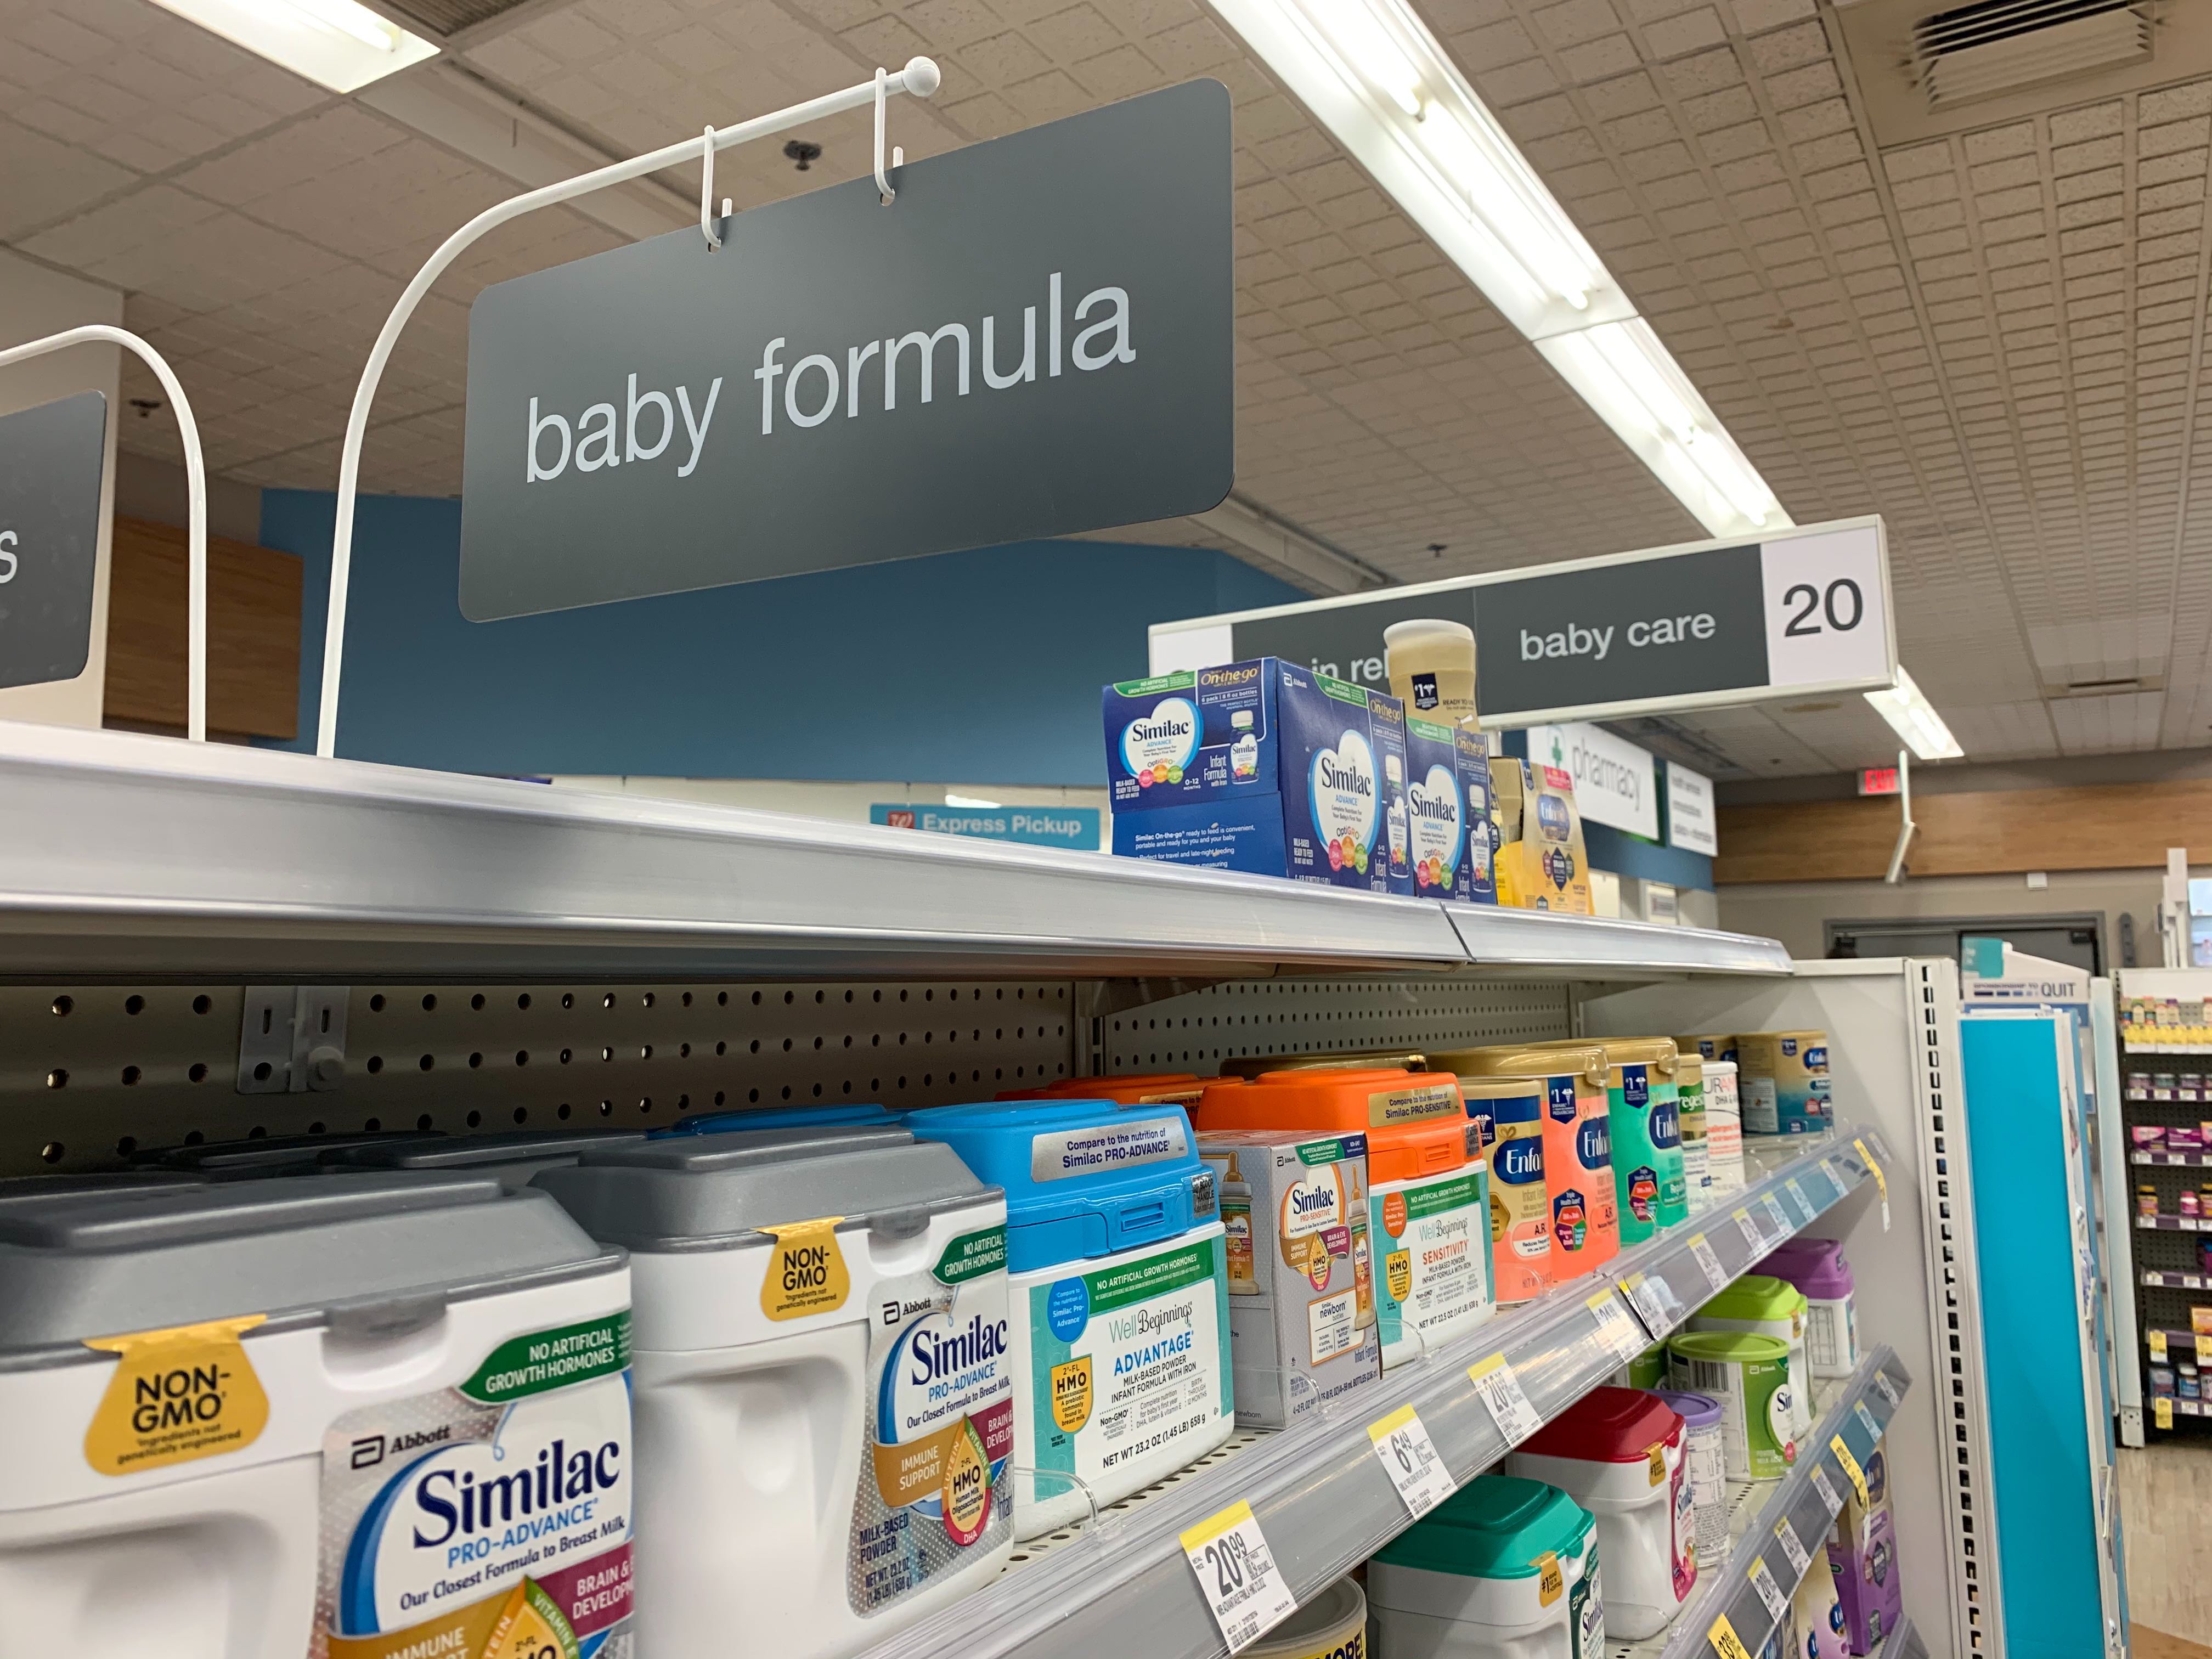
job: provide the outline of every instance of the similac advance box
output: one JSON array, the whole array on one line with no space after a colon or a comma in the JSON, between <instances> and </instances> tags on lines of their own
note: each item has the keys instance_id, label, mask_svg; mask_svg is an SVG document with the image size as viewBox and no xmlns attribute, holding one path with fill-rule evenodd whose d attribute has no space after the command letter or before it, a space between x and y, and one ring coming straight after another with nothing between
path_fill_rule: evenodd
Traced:
<instances>
[{"instance_id":1,"label":"similac advance box","mask_svg":"<svg viewBox=\"0 0 2212 1659\"><path fill-rule=\"evenodd\" d=\"M1215 1174L1227 1239L1229 1307L1237 1423L1278 1429L1379 1382L1381 1345L1373 1295L1364 1136L1231 1131L1199 1135L1200 1157Z\"/></svg>"},{"instance_id":2,"label":"similac advance box","mask_svg":"<svg viewBox=\"0 0 2212 1659\"><path fill-rule=\"evenodd\" d=\"M1411 852L1409 820L1408 720L1401 702L1394 696L1370 696L1369 711L1376 750L1384 829L1380 848L1386 856L1390 892L1410 896L1417 890Z\"/></svg>"},{"instance_id":3,"label":"similac advance box","mask_svg":"<svg viewBox=\"0 0 2212 1659\"><path fill-rule=\"evenodd\" d=\"M1488 738L1478 731L1408 717L1406 722L1407 810L1412 845L1413 891L1416 896L1495 904Z\"/></svg>"},{"instance_id":4,"label":"similac advance box","mask_svg":"<svg viewBox=\"0 0 2212 1659\"><path fill-rule=\"evenodd\" d=\"M1187 1113L1173 1103L1125 1105L1109 1099L1058 1099L933 1108L908 1117L917 1134L945 1142L976 1175L1006 1188L1015 1403L1016 1534L1025 1539L1049 1532L1152 1485L1218 1447L1235 1431L1225 1237L1212 1173L1197 1158Z\"/></svg>"},{"instance_id":5,"label":"similac advance box","mask_svg":"<svg viewBox=\"0 0 2212 1659\"><path fill-rule=\"evenodd\" d=\"M185 1652L243 1659L391 1659L398 1655L626 1656L631 1650L631 1532L636 1492L629 1391L629 1276L621 1253L593 1243L548 1197L482 1177L380 1173L80 1190L0 1200L0 1449L11 1475L0 1504L0 1565L12 1650L100 1659Z\"/></svg>"},{"instance_id":6,"label":"similac advance box","mask_svg":"<svg viewBox=\"0 0 2212 1659\"><path fill-rule=\"evenodd\" d=\"M995 1577L1012 1549L1014 1360L1011 1352L1003 1194L974 1176L951 1152L895 1127L830 1125L681 1136L608 1146L534 1177L597 1239L628 1249L635 1304L633 1375L637 1427L637 1627L641 1652L677 1655L714 1651L741 1623L747 1650L790 1659L828 1659L864 1648ZM328 1659L411 1659L356 1651Z\"/></svg>"},{"instance_id":7,"label":"similac advance box","mask_svg":"<svg viewBox=\"0 0 2212 1659\"><path fill-rule=\"evenodd\" d=\"M1384 695L1273 659L1261 659L1132 684L1142 688L1188 680L1194 683L1130 696L1125 685L1105 691L1109 779L1115 805L1113 846L1118 854L1385 892L1392 891L1383 753L1371 714L1377 702L1402 715L1402 706ZM1154 751L1172 730L1186 728L1207 740L1182 761ZM1215 732L1238 735L1216 744Z\"/></svg>"}]
</instances>

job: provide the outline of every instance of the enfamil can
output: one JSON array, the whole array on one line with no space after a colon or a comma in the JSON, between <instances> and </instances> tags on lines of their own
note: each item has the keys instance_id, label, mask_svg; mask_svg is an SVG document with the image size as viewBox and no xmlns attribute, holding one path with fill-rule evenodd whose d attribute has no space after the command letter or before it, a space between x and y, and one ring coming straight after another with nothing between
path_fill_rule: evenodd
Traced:
<instances>
[{"instance_id":1,"label":"enfamil can","mask_svg":"<svg viewBox=\"0 0 2212 1659\"><path fill-rule=\"evenodd\" d=\"M474 1177L362 1174L34 1194L0 1200L0 1451L12 1474L0 1511L0 1578L13 1650L100 1659L185 1652L247 1659L383 1659L404 1653L563 1652L584 1659L629 1653L635 1462L630 1411L629 1276L621 1253L594 1243L545 1195Z\"/></svg>"},{"instance_id":2,"label":"enfamil can","mask_svg":"<svg viewBox=\"0 0 2212 1659\"><path fill-rule=\"evenodd\" d=\"M898 1127L828 1126L682 1136L611 1146L535 1177L593 1237L629 1249L636 1300L634 1376L638 1433L638 1630L645 1652L682 1655L720 1650L741 1623L746 1650L807 1659L855 1652L994 1577L1012 1549L1014 1365L1008 1325L1005 1199L951 1153Z\"/></svg>"},{"instance_id":3,"label":"enfamil can","mask_svg":"<svg viewBox=\"0 0 2212 1659\"><path fill-rule=\"evenodd\" d=\"M1016 1484L1016 1533L1034 1538L1128 1496L1217 1448L1235 1431L1225 1238L1212 1174L1198 1158L1187 1114L1176 1104L1124 1107L1114 1100L1056 1100L936 1108L908 1117L918 1134L945 1142L974 1172L1006 1192L1016 1463L1025 1472Z\"/></svg>"},{"instance_id":4,"label":"enfamil can","mask_svg":"<svg viewBox=\"0 0 2212 1659\"><path fill-rule=\"evenodd\" d=\"M1487 1110L1477 1079L1534 1081L1543 1090L1543 1156L1552 1227L1552 1275L1558 1281L1587 1274L1618 1255L1621 1227L1613 1176L1607 1090L1608 1067L1603 1050L1594 1042L1580 1050L1567 1047L1494 1046L1439 1054L1432 1057L1433 1066L1458 1075L1471 1118Z\"/></svg>"}]
</instances>

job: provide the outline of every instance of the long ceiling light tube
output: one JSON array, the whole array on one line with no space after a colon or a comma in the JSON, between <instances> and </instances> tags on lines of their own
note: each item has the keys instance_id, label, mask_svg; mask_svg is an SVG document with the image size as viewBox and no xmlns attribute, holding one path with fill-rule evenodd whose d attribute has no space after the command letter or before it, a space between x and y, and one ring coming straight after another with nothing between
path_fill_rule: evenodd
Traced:
<instances>
[{"instance_id":1,"label":"long ceiling light tube","mask_svg":"<svg viewBox=\"0 0 2212 1659\"><path fill-rule=\"evenodd\" d=\"M1917 757L1926 761L1963 757L1963 748L1901 664L1892 690L1866 692L1866 699L1880 713Z\"/></svg>"},{"instance_id":2,"label":"long ceiling light tube","mask_svg":"<svg viewBox=\"0 0 2212 1659\"><path fill-rule=\"evenodd\" d=\"M165 9L331 90L343 94L437 54L438 46L393 23L356 0L155 0Z\"/></svg>"},{"instance_id":3,"label":"long ceiling light tube","mask_svg":"<svg viewBox=\"0 0 2212 1659\"><path fill-rule=\"evenodd\" d=\"M1793 521L1468 81L1404 0L1208 0L1216 12L1524 336L1713 536L1780 530Z\"/></svg>"}]
</instances>

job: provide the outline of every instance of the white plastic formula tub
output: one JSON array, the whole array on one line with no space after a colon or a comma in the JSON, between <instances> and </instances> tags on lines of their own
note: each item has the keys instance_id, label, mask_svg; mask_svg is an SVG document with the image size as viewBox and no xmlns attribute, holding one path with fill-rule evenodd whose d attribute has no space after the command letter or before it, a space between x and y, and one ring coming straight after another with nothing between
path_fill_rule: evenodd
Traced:
<instances>
[{"instance_id":1,"label":"white plastic formula tub","mask_svg":"<svg viewBox=\"0 0 2212 1659\"><path fill-rule=\"evenodd\" d=\"M731 1650L808 1659L853 1653L989 1580L1010 1553L1013 1407L1003 1193L976 1180L951 1152L893 1127L826 1126L686 1136L607 1146L535 1176L594 1237L629 1249L637 1308L635 1377L639 1448L639 1634L644 1654L678 1656Z\"/></svg>"},{"instance_id":2,"label":"white plastic formula tub","mask_svg":"<svg viewBox=\"0 0 2212 1659\"><path fill-rule=\"evenodd\" d=\"M1506 1475L1484 1475L1469 1483L1382 1548L1369 1563L1365 1585L1376 1659L1603 1659L1607 1616L1599 1570L1599 1548L1594 1519L1557 1487Z\"/></svg>"},{"instance_id":3,"label":"white plastic formula tub","mask_svg":"<svg viewBox=\"0 0 2212 1659\"><path fill-rule=\"evenodd\" d=\"M614 1659L629 1651L631 1479L628 1273L620 1253L593 1243L549 1198L477 1178L360 1174L0 1198L0 1455L14 1473L0 1501L0 1600L8 1608L7 1651L82 1659L276 1659L485 1650L495 1627L563 1651Z\"/></svg>"}]
</instances>

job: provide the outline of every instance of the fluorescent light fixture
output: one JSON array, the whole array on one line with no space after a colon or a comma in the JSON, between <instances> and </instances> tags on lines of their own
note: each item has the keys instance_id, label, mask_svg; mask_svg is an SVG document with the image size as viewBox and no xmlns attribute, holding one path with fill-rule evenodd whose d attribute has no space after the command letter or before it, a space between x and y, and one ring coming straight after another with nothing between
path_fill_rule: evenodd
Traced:
<instances>
[{"instance_id":1,"label":"fluorescent light fixture","mask_svg":"<svg viewBox=\"0 0 2212 1659\"><path fill-rule=\"evenodd\" d=\"M1715 537L1787 528L1790 518L1474 89L1405 0L1208 0L1211 6L1327 128Z\"/></svg>"},{"instance_id":2,"label":"fluorescent light fixture","mask_svg":"<svg viewBox=\"0 0 2212 1659\"><path fill-rule=\"evenodd\" d=\"M1929 704L1905 669L1900 664L1893 688L1865 693L1866 699L1884 718L1916 757L1923 760L1963 758L1964 751L1938 713Z\"/></svg>"},{"instance_id":3,"label":"fluorescent light fixture","mask_svg":"<svg viewBox=\"0 0 2212 1659\"><path fill-rule=\"evenodd\" d=\"M944 796L945 805L976 809L1000 809L1003 804L994 799L963 794L948 790Z\"/></svg>"},{"instance_id":4,"label":"fluorescent light fixture","mask_svg":"<svg viewBox=\"0 0 2212 1659\"><path fill-rule=\"evenodd\" d=\"M438 53L439 48L354 0L155 0L166 9L332 91L343 94Z\"/></svg>"}]
</instances>

